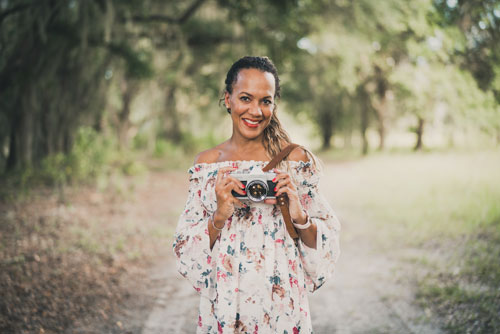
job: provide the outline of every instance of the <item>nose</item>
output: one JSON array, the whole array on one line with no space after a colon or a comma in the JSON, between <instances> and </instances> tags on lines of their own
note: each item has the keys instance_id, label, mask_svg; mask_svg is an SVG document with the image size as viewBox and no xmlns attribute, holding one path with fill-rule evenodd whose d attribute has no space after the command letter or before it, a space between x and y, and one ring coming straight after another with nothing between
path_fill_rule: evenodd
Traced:
<instances>
[{"instance_id":1,"label":"nose","mask_svg":"<svg viewBox=\"0 0 500 334\"><path fill-rule=\"evenodd\" d=\"M259 118L263 115L263 113L261 109L260 104L256 101L253 103L252 103L249 109L249 113L254 117Z\"/></svg>"}]
</instances>

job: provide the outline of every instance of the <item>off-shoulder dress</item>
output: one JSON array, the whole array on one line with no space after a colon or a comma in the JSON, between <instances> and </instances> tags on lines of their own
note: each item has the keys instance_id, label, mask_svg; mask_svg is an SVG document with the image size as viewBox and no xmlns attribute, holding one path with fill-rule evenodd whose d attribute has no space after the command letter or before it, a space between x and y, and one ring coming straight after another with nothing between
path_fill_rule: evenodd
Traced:
<instances>
[{"instance_id":1,"label":"off-shoulder dress","mask_svg":"<svg viewBox=\"0 0 500 334\"><path fill-rule=\"evenodd\" d=\"M339 253L339 240L340 224L330 205L318 191L319 173L311 162L287 161L289 171L298 189L300 200L310 219L317 227L317 249L308 248L300 239L296 244L288 234L278 205L251 202L248 209L237 209L227 222L211 250L209 244L208 221L217 208L216 197L214 188L218 169L227 166L237 167L239 172L250 172L254 169L265 167L266 161L228 161L207 164L197 164L189 169L190 178L188 198L178 223L173 246L179 272L188 279L201 296L197 329L197 333L312 333L307 291L314 292L332 275Z\"/></svg>"}]
</instances>

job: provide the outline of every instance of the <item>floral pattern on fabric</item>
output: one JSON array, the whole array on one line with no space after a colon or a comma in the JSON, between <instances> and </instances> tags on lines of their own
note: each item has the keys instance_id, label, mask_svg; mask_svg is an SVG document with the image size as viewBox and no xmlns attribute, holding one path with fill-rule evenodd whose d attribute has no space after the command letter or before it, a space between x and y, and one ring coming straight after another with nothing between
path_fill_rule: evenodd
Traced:
<instances>
[{"instance_id":1,"label":"floral pattern on fabric","mask_svg":"<svg viewBox=\"0 0 500 334\"><path fill-rule=\"evenodd\" d=\"M237 167L239 172L250 172L255 168L263 168L266 162L256 161L229 161L209 164L197 164L189 169L190 177L189 193L185 208L180 217L173 244L178 270L188 280L201 295L197 333L312 333L307 291L316 291L332 274L339 255L339 240L340 224L329 204L318 191L319 174L310 162L288 162L290 173L297 187L302 205L311 220L317 227L317 249L308 248L300 239L296 244L287 232L279 207L262 203L247 202L249 209L236 209L210 251L207 222L216 209L215 182L218 169L227 166Z\"/></svg>"}]
</instances>

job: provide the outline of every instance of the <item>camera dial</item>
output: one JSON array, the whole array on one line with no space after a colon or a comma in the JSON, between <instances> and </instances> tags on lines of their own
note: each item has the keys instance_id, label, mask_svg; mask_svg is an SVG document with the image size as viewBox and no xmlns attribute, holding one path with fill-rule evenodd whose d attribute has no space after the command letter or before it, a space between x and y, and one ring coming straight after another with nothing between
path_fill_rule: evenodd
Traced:
<instances>
[{"instance_id":1,"label":"camera dial","mask_svg":"<svg viewBox=\"0 0 500 334\"><path fill-rule=\"evenodd\" d=\"M267 197L268 189L267 183L257 179L258 180L253 180L247 183L246 189L247 195L249 199L255 202L259 202L263 200Z\"/></svg>"}]
</instances>

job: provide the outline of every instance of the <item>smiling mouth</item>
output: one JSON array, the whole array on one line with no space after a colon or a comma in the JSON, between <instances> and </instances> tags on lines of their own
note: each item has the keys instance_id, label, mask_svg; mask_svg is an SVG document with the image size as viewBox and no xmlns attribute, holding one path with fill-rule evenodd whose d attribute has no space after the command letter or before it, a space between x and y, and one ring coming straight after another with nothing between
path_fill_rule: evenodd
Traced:
<instances>
[{"instance_id":1,"label":"smiling mouth","mask_svg":"<svg viewBox=\"0 0 500 334\"><path fill-rule=\"evenodd\" d=\"M259 120L252 120L244 118L242 119L245 125L251 128L257 128L261 121Z\"/></svg>"}]
</instances>

